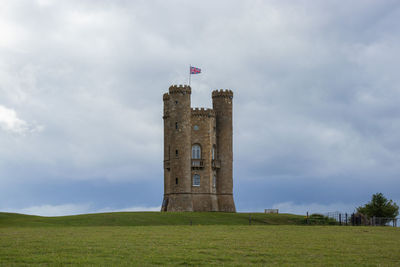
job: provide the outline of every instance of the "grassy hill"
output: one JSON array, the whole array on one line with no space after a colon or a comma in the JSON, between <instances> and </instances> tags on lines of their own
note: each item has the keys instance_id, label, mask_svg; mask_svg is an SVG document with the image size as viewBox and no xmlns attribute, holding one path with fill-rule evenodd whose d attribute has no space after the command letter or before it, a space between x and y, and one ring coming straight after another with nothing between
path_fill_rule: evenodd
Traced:
<instances>
[{"instance_id":1,"label":"grassy hill","mask_svg":"<svg viewBox=\"0 0 400 267\"><path fill-rule=\"evenodd\" d=\"M0 266L145 266L245 266L249 265L262 266L399 266L400 258L400 228L391 227L316 226L294 225L303 223L304 217L287 214L273 214L251 213L253 225L249 226L249 213L202 213L119 212L56 217L45 217L8 213L0 213Z\"/></svg>"},{"instance_id":2,"label":"grassy hill","mask_svg":"<svg viewBox=\"0 0 400 267\"><path fill-rule=\"evenodd\" d=\"M151 212L120 212L76 215L72 216L47 217L27 215L11 213L4 213L0 212L0 227L16 226L21 227L34 227L57 226L150 226L173 225L206 225L248 225L250 215L252 225L291 225L301 223L304 217L302 216L287 214L239 213L201 212L175 212L171 213Z\"/></svg>"}]
</instances>

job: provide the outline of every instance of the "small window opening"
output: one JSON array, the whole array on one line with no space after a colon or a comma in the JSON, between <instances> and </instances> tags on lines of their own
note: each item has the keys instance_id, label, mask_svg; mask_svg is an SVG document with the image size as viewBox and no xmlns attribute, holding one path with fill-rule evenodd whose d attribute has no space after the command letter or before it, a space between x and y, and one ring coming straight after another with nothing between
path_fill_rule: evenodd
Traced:
<instances>
[{"instance_id":1,"label":"small window opening","mask_svg":"<svg viewBox=\"0 0 400 267\"><path fill-rule=\"evenodd\" d=\"M178 184L178 178L175 179L176 184Z\"/></svg>"},{"instance_id":2,"label":"small window opening","mask_svg":"<svg viewBox=\"0 0 400 267\"><path fill-rule=\"evenodd\" d=\"M176 153L176 157L178 157L178 150L174 151L176 152L175 155Z\"/></svg>"},{"instance_id":3,"label":"small window opening","mask_svg":"<svg viewBox=\"0 0 400 267\"><path fill-rule=\"evenodd\" d=\"M200 186L200 175L196 174L193 176L193 186Z\"/></svg>"},{"instance_id":4,"label":"small window opening","mask_svg":"<svg viewBox=\"0 0 400 267\"><path fill-rule=\"evenodd\" d=\"M178 101L175 101L175 104L178 104Z\"/></svg>"},{"instance_id":5,"label":"small window opening","mask_svg":"<svg viewBox=\"0 0 400 267\"><path fill-rule=\"evenodd\" d=\"M216 149L215 144L212 148L212 160L215 160L216 158Z\"/></svg>"},{"instance_id":6,"label":"small window opening","mask_svg":"<svg viewBox=\"0 0 400 267\"><path fill-rule=\"evenodd\" d=\"M175 128L178 129L178 122L175 123Z\"/></svg>"}]
</instances>

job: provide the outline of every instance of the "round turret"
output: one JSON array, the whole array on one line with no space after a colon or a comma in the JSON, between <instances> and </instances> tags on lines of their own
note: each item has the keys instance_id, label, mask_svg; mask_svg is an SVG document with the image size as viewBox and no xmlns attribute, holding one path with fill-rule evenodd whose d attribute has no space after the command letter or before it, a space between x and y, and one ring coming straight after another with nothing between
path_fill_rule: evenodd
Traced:
<instances>
[{"instance_id":1,"label":"round turret","mask_svg":"<svg viewBox=\"0 0 400 267\"><path fill-rule=\"evenodd\" d=\"M232 136L233 132L232 115L232 110L233 92L230 90L216 90L212 92L213 106L216 116L216 128L217 150L217 156L220 161L221 167L217 173L217 189L219 210L227 212L236 212L233 198L233 175L232 171L233 159L233 145Z\"/></svg>"},{"instance_id":2,"label":"round turret","mask_svg":"<svg viewBox=\"0 0 400 267\"><path fill-rule=\"evenodd\" d=\"M188 211L193 210L191 196L191 139L191 115L190 100L191 90L190 86L174 85L169 88L169 93L166 102L168 102L168 120L165 126L167 130L166 132L168 136L166 141L168 144L169 172L169 176L165 190L166 194L169 194L168 199L168 211Z\"/></svg>"}]
</instances>

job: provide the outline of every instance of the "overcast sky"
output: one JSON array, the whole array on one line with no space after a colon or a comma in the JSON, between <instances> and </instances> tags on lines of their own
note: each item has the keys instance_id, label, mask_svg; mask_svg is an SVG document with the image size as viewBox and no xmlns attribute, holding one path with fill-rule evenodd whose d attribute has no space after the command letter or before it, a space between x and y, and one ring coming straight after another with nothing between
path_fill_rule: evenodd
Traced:
<instances>
[{"instance_id":1,"label":"overcast sky","mask_svg":"<svg viewBox=\"0 0 400 267\"><path fill-rule=\"evenodd\" d=\"M202 68L202 73L192 77L192 107L211 107L211 91L215 89L230 89L234 91L234 197L238 211L261 211L265 208L279 208L281 212L295 213L340 211L349 212L368 201L373 193L379 192L400 203L400 1L392 1L231 1L88 1L15 0L0 2L0 210L41 215L56 215L123 210L159 210L163 193L163 145L162 96L171 84L187 84L189 64Z\"/></svg>"}]
</instances>

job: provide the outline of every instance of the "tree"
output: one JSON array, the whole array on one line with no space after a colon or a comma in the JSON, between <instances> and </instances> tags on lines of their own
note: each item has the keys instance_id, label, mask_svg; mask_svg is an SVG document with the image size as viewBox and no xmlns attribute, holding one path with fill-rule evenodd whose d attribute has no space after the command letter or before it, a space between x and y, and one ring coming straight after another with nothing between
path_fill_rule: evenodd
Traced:
<instances>
[{"instance_id":1,"label":"tree","mask_svg":"<svg viewBox=\"0 0 400 267\"><path fill-rule=\"evenodd\" d=\"M361 213L370 217L376 217L395 218L399 213L399 207L394 201L386 199L382 193L377 193L372 196L372 197L371 201L363 206L358 207L357 210L358 213Z\"/></svg>"}]
</instances>

